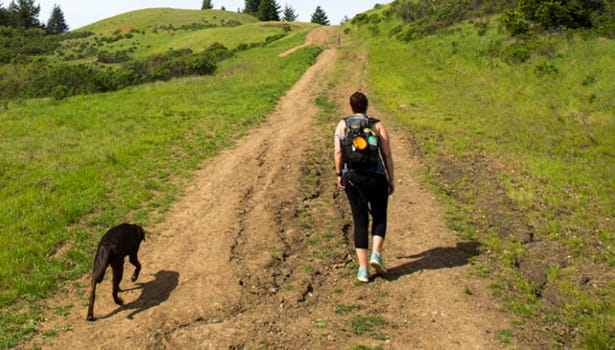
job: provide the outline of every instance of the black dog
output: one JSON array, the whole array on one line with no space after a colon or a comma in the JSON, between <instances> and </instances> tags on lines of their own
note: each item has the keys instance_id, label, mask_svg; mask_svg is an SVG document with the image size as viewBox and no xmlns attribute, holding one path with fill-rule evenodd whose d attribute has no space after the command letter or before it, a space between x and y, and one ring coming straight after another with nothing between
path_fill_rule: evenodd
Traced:
<instances>
[{"instance_id":1,"label":"black dog","mask_svg":"<svg viewBox=\"0 0 615 350\"><path fill-rule=\"evenodd\" d=\"M129 255L129 260L136 268L132 277L133 282L137 279L141 269L141 265L137 256L140 244L145 238L144 231L142 227L138 225L124 223L114 227L107 231L100 241L95 258L92 277L89 303L87 316L87 320L94 321L93 311L95 299L95 294L96 284L100 283L103 279L107 266L111 265L113 272L113 289L112 293L115 303L119 305L123 305L123 301L118 297L119 287L123 275L124 261L125 256Z\"/></svg>"}]
</instances>

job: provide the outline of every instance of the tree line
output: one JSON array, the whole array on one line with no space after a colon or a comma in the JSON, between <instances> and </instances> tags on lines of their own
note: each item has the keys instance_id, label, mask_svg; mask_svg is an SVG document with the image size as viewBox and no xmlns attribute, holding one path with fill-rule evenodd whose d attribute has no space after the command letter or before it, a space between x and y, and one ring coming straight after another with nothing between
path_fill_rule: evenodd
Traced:
<instances>
[{"instance_id":1,"label":"tree line","mask_svg":"<svg viewBox=\"0 0 615 350\"><path fill-rule=\"evenodd\" d=\"M68 31L69 28L64 18L64 14L59 5L54 5L51 15L46 24L40 22L39 18L40 10L40 6L35 5L33 0L12 0L6 9L1 1L0 3L0 26L11 27L19 30L38 29L43 29L50 34L59 34Z\"/></svg>"},{"instance_id":2,"label":"tree line","mask_svg":"<svg viewBox=\"0 0 615 350\"><path fill-rule=\"evenodd\" d=\"M276 0L245 0L245 5L243 12L254 16L262 21L279 21L292 22L297 20L298 16L294 8L287 4L282 9ZM317 6L311 17L311 22L323 25L329 25L330 22L324 10L319 6ZM213 0L203 0L202 5L202 10L213 9Z\"/></svg>"}]
</instances>

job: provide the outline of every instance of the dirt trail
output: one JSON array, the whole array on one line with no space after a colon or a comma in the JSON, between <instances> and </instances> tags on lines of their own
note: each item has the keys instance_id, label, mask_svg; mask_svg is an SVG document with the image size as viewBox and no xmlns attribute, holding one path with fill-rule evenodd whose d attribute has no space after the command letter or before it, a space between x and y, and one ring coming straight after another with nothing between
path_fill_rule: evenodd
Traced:
<instances>
[{"instance_id":1,"label":"dirt trail","mask_svg":"<svg viewBox=\"0 0 615 350\"><path fill-rule=\"evenodd\" d=\"M162 224L147 229L155 234L142 244L141 257L144 266L139 282L133 285L126 277L122 284L125 307L118 307L111 301L109 272L99 288L95 310L96 322L85 322L87 276L77 282L78 288L54 303L74 306L67 316L51 316L42 328L60 330L57 336L46 338L39 336L24 344L22 348L65 349L304 349L347 349L354 345L381 346L386 349L502 349L495 332L511 328L490 297L484 281L470 278L467 260L474 252L473 244L460 242L444 223L443 212L431 193L420 186L415 173L421 165L412 152L410 140L396 130L391 130L398 190L391 198L389 232L384 252L391 274L386 278L377 278L367 285L355 285L352 248L348 244L332 249L332 256L342 258L326 266L319 265L305 226L302 215L307 211L318 214L315 230L325 231L326 221L339 223L335 235L347 234L350 229L345 198L335 188L332 168L319 169L308 160L324 143L313 145L297 135L297 130L314 130L314 117L320 112L313 100L325 91L339 103L338 110L345 112L346 96L363 85L366 64L366 55L330 46L279 103L276 110L264 125L243 138L236 147L205 163L181 198L173 207ZM341 59L353 73L334 91L326 91L333 68ZM329 27L314 32L309 40L338 43L339 28ZM368 320L371 315L386 322L359 333L351 321ZM300 179L307 174L317 174L316 186L306 193ZM326 131L326 138L332 137L333 128ZM133 268L126 264L127 276Z\"/></svg>"}]
</instances>

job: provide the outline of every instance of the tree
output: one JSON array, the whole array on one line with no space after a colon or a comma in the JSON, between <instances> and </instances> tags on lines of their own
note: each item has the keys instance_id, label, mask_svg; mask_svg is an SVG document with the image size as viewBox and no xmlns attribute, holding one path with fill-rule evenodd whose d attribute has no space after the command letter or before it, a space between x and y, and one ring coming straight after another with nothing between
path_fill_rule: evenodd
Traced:
<instances>
[{"instance_id":1,"label":"tree","mask_svg":"<svg viewBox=\"0 0 615 350\"><path fill-rule=\"evenodd\" d=\"M279 12L280 14L280 7L277 2L278 1L272 0L261 0L258 8L257 17L262 21L280 21Z\"/></svg>"},{"instance_id":2,"label":"tree","mask_svg":"<svg viewBox=\"0 0 615 350\"><path fill-rule=\"evenodd\" d=\"M244 13L245 13L253 15L257 15L259 7L259 6L261 2L260 0L246 0L245 2L245 6Z\"/></svg>"},{"instance_id":3,"label":"tree","mask_svg":"<svg viewBox=\"0 0 615 350\"><path fill-rule=\"evenodd\" d=\"M14 0L13 0L8 7L8 11L15 27L25 29L40 27L41 25L38 19L40 11L40 6L34 6L34 0L18 0L17 4Z\"/></svg>"},{"instance_id":4,"label":"tree","mask_svg":"<svg viewBox=\"0 0 615 350\"><path fill-rule=\"evenodd\" d=\"M211 0L203 0L202 7L201 9L204 10L213 9L213 4Z\"/></svg>"},{"instance_id":5,"label":"tree","mask_svg":"<svg viewBox=\"0 0 615 350\"><path fill-rule=\"evenodd\" d=\"M324 10L319 6L318 5L314 13L312 14L311 19L311 23L315 23L323 25L329 25L330 23Z\"/></svg>"},{"instance_id":6,"label":"tree","mask_svg":"<svg viewBox=\"0 0 615 350\"><path fill-rule=\"evenodd\" d=\"M294 22L298 17L298 15L296 14L294 9L287 4L286 4L283 11L282 21L289 22Z\"/></svg>"},{"instance_id":7,"label":"tree","mask_svg":"<svg viewBox=\"0 0 615 350\"><path fill-rule=\"evenodd\" d=\"M537 23L546 29L556 28L561 27L576 28L584 27L589 28L593 27L592 20L592 15L605 12L606 6L605 0L570 0L564 1L542 0L519 0L518 5L518 10L526 19Z\"/></svg>"},{"instance_id":8,"label":"tree","mask_svg":"<svg viewBox=\"0 0 615 350\"><path fill-rule=\"evenodd\" d=\"M3 3L0 2L0 26L10 25L9 24L9 14L7 10L3 7Z\"/></svg>"},{"instance_id":9,"label":"tree","mask_svg":"<svg viewBox=\"0 0 615 350\"><path fill-rule=\"evenodd\" d=\"M66 32L69 28L65 21L64 15L59 5L55 4L53 8L52 12L49 19L47 23L47 32L50 34L58 34Z\"/></svg>"}]
</instances>

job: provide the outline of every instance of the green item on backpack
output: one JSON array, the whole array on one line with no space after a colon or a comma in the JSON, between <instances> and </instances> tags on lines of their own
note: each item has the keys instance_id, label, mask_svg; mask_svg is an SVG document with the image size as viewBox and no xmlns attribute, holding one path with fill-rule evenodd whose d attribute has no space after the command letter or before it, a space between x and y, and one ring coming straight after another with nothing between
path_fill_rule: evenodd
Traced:
<instances>
[{"instance_id":1,"label":"green item on backpack","mask_svg":"<svg viewBox=\"0 0 615 350\"><path fill-rule=\"evenodd\" d=\"M374 129L374 125L380 120L362 115L354 115L344 118L346 125L342 142L342 153L344 162L350 170L361 171L377 171L379 155L379 138Z\"/></svg>"}]
</instances>

